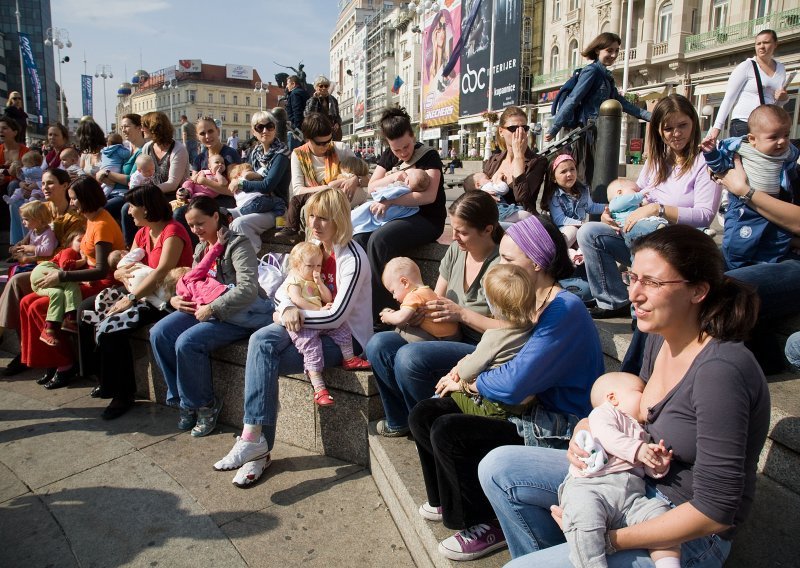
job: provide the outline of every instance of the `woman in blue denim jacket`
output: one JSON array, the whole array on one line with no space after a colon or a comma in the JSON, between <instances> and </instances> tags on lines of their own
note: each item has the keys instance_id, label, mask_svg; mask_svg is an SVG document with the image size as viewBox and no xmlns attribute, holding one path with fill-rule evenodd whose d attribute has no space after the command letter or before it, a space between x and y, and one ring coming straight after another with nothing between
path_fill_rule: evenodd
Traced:
<instances>
[{"instance_id":1,"label":"woman in blue denim jacket","mask_svg":"<svg viewBox=\"0 0 800 568\"><path fill-rule=\"evenodd\" d=\"M617 99L621 104L624 112L646 121L650 121L651 113L631 103L617 91L612 73L607 69L617 60L622 40L616 33L604 32L597 36L582 52L583 57L594 61L581 70L577 83L553 118L552 126L545 135L545 141L551 141L561 129L579 124L585 126L589 121L597 118L601 104L608 99ZM579 169L579 176L587 185L591 184L593 172L595 135L593 129L575 144L573 150Z\"/></svg>"}]
</instances>

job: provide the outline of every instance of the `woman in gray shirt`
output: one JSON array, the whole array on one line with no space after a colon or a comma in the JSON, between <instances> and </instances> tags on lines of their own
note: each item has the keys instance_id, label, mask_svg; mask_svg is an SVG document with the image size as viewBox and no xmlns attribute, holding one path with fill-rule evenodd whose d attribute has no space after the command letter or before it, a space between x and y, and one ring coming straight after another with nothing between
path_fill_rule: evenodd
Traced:
<instances>
[{"instance_id":1,"label":"woman in gray shirt","mask_svg":"<svg viewBox=\"0 0 800 568\"><path fill-rule=\"evenodd\" d=\"M629 294L642 330L649 333L641 376L647 382L642 398L643 414L647 415L646 429L655 440L664 440L674 453L671 469L663 479L647 480L649 497L664 499L673 509L657 519L606 533L608 566L653 566L646 549L658 549L681 545L681 564L708 567L722 566L730 551L732 536L749 512L755 494L756 464L768 430L770 403L766 380L753 356L741 342L755 323L758 301L752 289L724 275L724 260L712 239L687 226L673 225L644 237L635 245L633 267L627 276L630 283ZM570 464L582 469L587 466L579 458L588 456L574 441L567 452L537 447L507 447L494 450L480 463L480 482L499 519L514 559L509 566L571 566L563 534L553 518L560 519L556 492ZM587 428L582 421L576 429Z\"/></svg>"}]
</instances>

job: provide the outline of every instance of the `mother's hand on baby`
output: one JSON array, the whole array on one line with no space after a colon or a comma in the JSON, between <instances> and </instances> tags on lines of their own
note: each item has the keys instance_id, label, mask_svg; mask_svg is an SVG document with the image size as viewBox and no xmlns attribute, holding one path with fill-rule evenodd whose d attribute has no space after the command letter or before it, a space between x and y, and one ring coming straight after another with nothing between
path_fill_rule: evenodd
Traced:
<instances>
[{"instance_id":1,"label":"mother's hand on baby","mask_svg":"<svg viewBox=\"0 0 800 568\"><path fill-rule=\"evenodd\" d=\"M380 218L384 216L389 206L386 202L377 202L377 201L370 204L370 211L375 217Z\"/></svg>"},{"instance_id":2,"label":"mother's hand on baby","mask_svg":"<svg viewBox=\"0 0 800 568\"><path fill-rule=\"evenodd\" d=\"M170 305L176 310L185 313L190 314L194 314L196 310L196 304L193 302L185 300L180 296L173 296L170 300Z\"/></svg>"},{"instance_id":3,"label":"mother's hand on baby","mask_svg":"<svg viewBox=\"0 0 800 568\"><path fill-rule=\"evenodd\" d=\"M427 302L426 307L432 320L437 323L442 322L461 322L464 308L458 304L447 298L439 298Z\"/></svg>"},{"instance_id":4,"label":"mother's hand on baby","mask_svg":"<svg viewBox=\"0 0 800 568\"><path fill-rule=\"evenodd\" d=\"M118 267L114 274L114 278L118 281L123 282L127 287L127 283L128 279L132 276L136 269L135 265L131 264L123 267Z\"/></svg>"},{"instance_id":5,"label":"mother's hand on baby","mask_svg":"<svg viewBox=\"0 0 800 568\"><path fill-rule=\"evenodd\" d=\"M126 297L121 297L109 310L107 315L111 315L123 312L133 306L133 302Z\"/></svg>"},{"instance_id":6,"label":"mother's hand on baby","mask_svg":"<svg viewBox=\"0 0 800 568\"><path fill-rule=\"evenodd\" d=\"M658 203L651 203L647 204L644 204L629 214L625 221L623 232L627 233L632 229L637 222L645 218L658 215L659 207Z\"/></svg>"},{"instance_id":7,"label":"mother's hand on baby","mask_svg":"<svg viewBox=\"0 0 800 568\"><path fill-rule=\"evenodd\" d=\"M614 229L618 232L620 232L620 227L613 218L610 213L610 212L607 206L601 215L601 222L608 225Z\"/></svg>"}]
</instances>

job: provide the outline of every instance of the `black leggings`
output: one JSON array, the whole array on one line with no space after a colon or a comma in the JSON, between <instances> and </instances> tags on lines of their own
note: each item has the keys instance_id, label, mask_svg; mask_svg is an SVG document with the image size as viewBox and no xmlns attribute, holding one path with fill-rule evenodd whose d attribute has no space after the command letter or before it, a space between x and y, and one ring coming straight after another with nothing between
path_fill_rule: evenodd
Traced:
<instances>
[{"instance_id":1,"label":"black leggings","mask_svg":"<svg viewBox=\"0 0 800 568\"><path fill-rule=\"evenodd\" d=\"M359 233L352 238L366 251L372 271L373 317L374 321L380 321L378 315L383 308L397 306L391 295L384 287L381 279L384 267L388 261L396 257L404 255L415 248L435 241L442 233L444 227L418 214L408 217L394 220L387 223L372 233Z\"/></svg>"},{"instance_id":2,"label":"black leggings","mask_svg":"<svg viewBox=\"0 0 800 568\"><path fill-rule=\"evenodd\" d=\"M510 421L463 414L450 396L423 400L412 409L409 418L409 425L418 449L428 501L431 506L442 506L443 524L451 530L460 530L497 518L490 503L483 493L478 476L478 463L493 449L508 445L524 445L524 439L518 434L516 426Z\"/></svg>"}]
</instances>

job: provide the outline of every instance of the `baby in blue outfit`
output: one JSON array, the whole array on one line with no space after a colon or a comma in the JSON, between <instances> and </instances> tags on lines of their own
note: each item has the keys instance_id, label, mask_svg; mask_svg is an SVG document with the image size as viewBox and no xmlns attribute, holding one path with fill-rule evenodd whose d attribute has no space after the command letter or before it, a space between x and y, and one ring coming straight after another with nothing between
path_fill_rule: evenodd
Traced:
<instances>
[{"instance_id":1,"label":"baby in blue outfit","mask_svg":"<svg viewBox=\"0 0 800 568\"><path fill-rule=\"evenodd\" d=\"M625 224L629 215L639 207L647 195L647 190L640 190L636 183L630 180L621 178L609 183L607 190L607 195L609 202L609 212L621 229ZM628 232L621 232L626 244L630 249L633 241L638 238L644 236L668 225L668 221L664 217L650 216L639 220Z\"/></svg>"}]
</instances>

